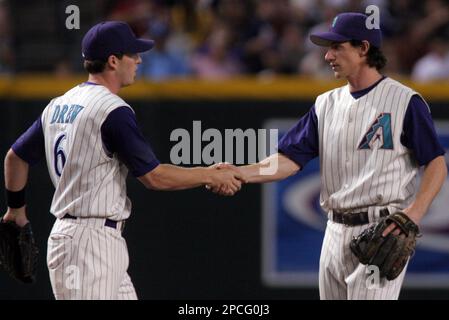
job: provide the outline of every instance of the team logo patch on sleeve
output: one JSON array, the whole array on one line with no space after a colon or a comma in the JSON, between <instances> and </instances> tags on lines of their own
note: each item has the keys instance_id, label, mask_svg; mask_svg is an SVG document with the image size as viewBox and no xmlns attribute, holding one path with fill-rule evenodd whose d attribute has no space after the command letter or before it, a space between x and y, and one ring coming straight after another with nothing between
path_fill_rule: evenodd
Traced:
<instances>
[{"instance_id":1,"label":"team logo patch on sleeve","mask_svg":"<svg viewBox=\"0 0 449 320\"><path fill-rule=\"evenodd\" d=\"M381 113L376 119L370 127L364 136L358 147L359 150L364 149L377 149L375 148L384 149L393 149L393 143L391 127L391 113Z\"/></svg>"}]
</instances>

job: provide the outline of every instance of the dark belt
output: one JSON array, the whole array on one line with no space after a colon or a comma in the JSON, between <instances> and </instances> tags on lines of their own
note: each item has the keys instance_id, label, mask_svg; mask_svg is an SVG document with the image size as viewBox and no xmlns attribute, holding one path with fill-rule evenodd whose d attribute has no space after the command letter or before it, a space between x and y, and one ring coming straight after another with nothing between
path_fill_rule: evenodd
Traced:
<instances>
[{"instance_id":1,"label":"dark belt","mask_svg":"<svg viewBox=\"0 0 449 320\"><path fill-rule=\"evenodd\" d=\"M104 225L111 228L117 229L118 223L118 221L116 221L106 218L105 223ZM78 218L69 214L66 214L63 218L63 219L67 218L68 219L72 219L76 220ZM122 229L121 227L122 231L124 226L124 221L122 224Z\"/></svg>"},{"instance_id":2,"label":"dark belt","mask_svg":"<svg viewBox=\"0 0 449 320\"><path fill-rule=\"evenodd\" d=\"M354 226L367 224L371 221L369 221L368 212L349 213L339 212L333 211L332 216L332 220L337 223L344 224L348 226ZM388 209L383 209L378 213L380 213L380 217L384 217L389 215L389 213Z\"/></svg>"}]
</instances>

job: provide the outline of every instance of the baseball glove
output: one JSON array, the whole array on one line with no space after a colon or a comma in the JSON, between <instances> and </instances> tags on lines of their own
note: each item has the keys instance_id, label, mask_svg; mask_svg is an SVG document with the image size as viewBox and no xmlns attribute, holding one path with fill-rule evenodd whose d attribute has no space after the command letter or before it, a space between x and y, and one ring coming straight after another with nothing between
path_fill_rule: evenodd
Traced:
<instances>
[{"instance_id":1,"label":"baseball glove","mask_svg":"<svg viewBox=\"0 0 449 320\"><path fill-rule=\"evenodd\" d=\"M378 267L380 272L380 276L392 280L399 276L406 264L410 256L413 255L416 243L416 238L420 236L418 227L407 215L402 212L396 212L383 218L376 224L366 229L358 236L353 239L350 244L350 249L362 264L370 265L374 265ZM391 232L383 238L382 234L387 227L394 222L401 230L400 235L395 235Z\"/></svg>"},{"instance_id":2,"label":"baseball glove","mask_svg":"<svg viewBox=\"0 0 449 320\"><path fill-rule=\"evenodd\" d=\"M7 222L2 219L0 221L0 266L13 278L23 283L31 283L35 281L37 261L38 259L38 249L35 242L30 223L28 223L24 226L20 227L13 222Z\"/></svg>"}]
</instances>

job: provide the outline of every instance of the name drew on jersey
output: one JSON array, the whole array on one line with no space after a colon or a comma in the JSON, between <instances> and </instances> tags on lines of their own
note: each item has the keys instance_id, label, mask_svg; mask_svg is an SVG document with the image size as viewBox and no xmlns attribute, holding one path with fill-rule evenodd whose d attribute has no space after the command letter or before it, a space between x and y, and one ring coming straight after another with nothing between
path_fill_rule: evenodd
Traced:
<instances>
[{"instance_id":1,"label":"name drew on jersey","mask_svg":"<svg viewBox=\"0 0 449 320\"><path fill-rule=\"evenodd\" d=\"M365 134L363 138L358 147L359 150L366 149L373 149L377 148L382 149L393 149L393 143L391 125L391 113L381 113L376 119Z\"/></svg>"},{"instance_id":2,"label":"name drew on jersey","mask_svg":"<svg viewBox=\"0 0 449 320\"><path fill-rule=\"evenodd\" d=\"M67 123L72 124L74 120L75 120L77 116L84 108L84 107L76 104L68 105L67 106L66 104L61 107L60 105L56 105L54 109L50 124L59 123Z\"/></svg>"}]
</instances>

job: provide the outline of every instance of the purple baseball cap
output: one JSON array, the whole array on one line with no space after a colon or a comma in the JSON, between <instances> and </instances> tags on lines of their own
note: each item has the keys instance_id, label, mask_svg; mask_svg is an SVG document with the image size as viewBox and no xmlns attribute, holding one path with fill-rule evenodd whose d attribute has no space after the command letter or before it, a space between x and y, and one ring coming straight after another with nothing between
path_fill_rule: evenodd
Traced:
<instances>
[{"instance_id":1,"label":"purple baseball cap","mask_svg":"<svg viewBox=\"0 0 449 320\"><path fill-rule=\"evenodd\" d=\"M335 17L328 32L322 32L311 34L310 39L313 43L319 46L329 46L333 42L344 42L352 40L367 40L373 47L381 48L382 36L380 28L368 29L366 23L368 16L360 13L347 12L349 13L341 13Z\"/></svg>"},{"instance_id":2,"label":"purple baseball cap","mask_svg":"<svg viewBox=\"0 0 449 320\"><path fill-rule=\"evenodd\" d=\"M115 54L138 53L150 50L154 45L154 41L152 40L137 39L130 27L127 23L119 21L108 21L99 23L92 27L85 35L82 41L82 55L85 60L101 60L106 61L110 55Z\"/></svg>"}]
</instances>

